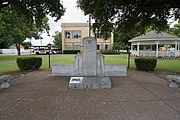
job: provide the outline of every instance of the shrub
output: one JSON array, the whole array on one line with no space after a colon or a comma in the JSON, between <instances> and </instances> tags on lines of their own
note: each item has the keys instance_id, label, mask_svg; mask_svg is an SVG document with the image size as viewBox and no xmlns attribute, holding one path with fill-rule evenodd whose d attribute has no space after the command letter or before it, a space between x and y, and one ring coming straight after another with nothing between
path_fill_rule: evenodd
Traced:
<instances>
[{"instance_id":1,"label":"shrub","mask_svg":"<svg viewBox=\"0 0 180 120\"><path fill-rule=\"evenodd\" d=\"M66 54L76 54L81 51L79 50L63 50L63 53Z\"/></svg>"},{"instance_id":2,"label":"shrub","mask_svg":"<svg viewBox=\"0 0 180 120\"><path fill-rule=\"evenodd\" d=\"M114 50L101 50L100 53L103 54L120 54L120 53Z\"/></svg>"},{"instance_id":3,"label":"shrub","mask_svg":"<svg viewBox=\"0 0 180 120\"><path fill-rule=\"evenodd\" d=\"M153 71L157 64L157 59L153 58L135 58L135 64L137 69L142 70L149 71Z\"/></svg>"},{"instance_id":4,"label":"shrub","mask_svg":"<svg viewBox=\"0 0 180 120\"><path fill-rule=\"evenodd\" d=\"M42 63L42 58L40 57L21 57L17 58L17 59L16 63L17 61L17 66L18 66L20 70L26 70L39 69L41 67Z\"/></svg>"}]
</instances>

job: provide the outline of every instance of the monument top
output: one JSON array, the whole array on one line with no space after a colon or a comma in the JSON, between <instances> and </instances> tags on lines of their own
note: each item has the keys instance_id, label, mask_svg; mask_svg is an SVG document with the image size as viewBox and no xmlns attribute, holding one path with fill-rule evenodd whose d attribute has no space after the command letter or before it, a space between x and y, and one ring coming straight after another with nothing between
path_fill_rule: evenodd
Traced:
<instances>
[{"instance_id":1,"label":"monument top","mask_svg":"<svg viewBox=\"0 0 180 120\"><path fill-rule=\"evenodd\" d=\"M96 64L97 59L96 61L97 55L97 48L96 50L97 46L96 39L92 37L85 37L83 40L83 57L82 61L83 75L86 76L96 76L96 65L97 63Z\"/></svg>"}]
</instances>

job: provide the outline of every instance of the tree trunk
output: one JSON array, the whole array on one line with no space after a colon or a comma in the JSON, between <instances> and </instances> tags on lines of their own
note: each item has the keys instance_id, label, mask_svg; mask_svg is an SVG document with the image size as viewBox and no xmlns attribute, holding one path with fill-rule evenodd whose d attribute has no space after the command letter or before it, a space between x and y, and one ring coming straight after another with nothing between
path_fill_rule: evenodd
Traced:
<instances>
[{"instance_id":1,"label":"tree trunk","mask_svg":"<svg viewBox=\"0 0 180 120\"><path fill-rule=\"evenodd\" d=\"M20 44L16 44L17 52L18 52L18 56L22 55L21 54L20 49Z\"/></svg>"}]
</instances>

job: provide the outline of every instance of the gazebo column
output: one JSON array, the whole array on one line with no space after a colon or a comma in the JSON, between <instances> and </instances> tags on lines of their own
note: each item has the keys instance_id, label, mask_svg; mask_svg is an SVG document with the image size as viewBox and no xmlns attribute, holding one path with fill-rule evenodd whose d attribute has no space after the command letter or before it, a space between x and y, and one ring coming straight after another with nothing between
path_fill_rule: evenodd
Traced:
<instances>
[{"instance_id":1,"label":"gazebo column","mask_svg":"<svg viewBox=\"0 0 180 120\"><path fill-rule=\"evenodd\" d=\"M178 45L176 41L175 46L175 57L178 57Z\"/></svg>"},{"instance_id":2,"label":"gazebo column","mask_svg":"<svg viewBox=\"0 0 180 120\"><path fill-rule=\"evenodd\" d=\"M131 51L130 49L131 54L134 54L132 42L131 45Z\"/></svg>"},{"instance_id":3,"label":"gazebo column","mask_svg":"<svg viewBox=\"0 0 180 120\"><path fill-rule=\"evenodd\" d=\"M131 51L133 51L133 45L131 43Z\"/></svg>"},{"instance_id":4,"label":"gazebo column","mask_svg":"<svg viewBox=\"0 0 180 120\"><path fill-rule=\"evenodd\" d=\"M139 56L139 48L140 42L138 42L137 45L137 56Z\"/></svg>"},{"instance_id":5,"label":"gazebo column","mask_svg":"<svg viewBox=\"0 0 180 120\"><path fill-rule=\"evenodd\" d=\"M159 42L156 42L156 57L158 57L158 54Z\"/></svg>"}]
</instances>

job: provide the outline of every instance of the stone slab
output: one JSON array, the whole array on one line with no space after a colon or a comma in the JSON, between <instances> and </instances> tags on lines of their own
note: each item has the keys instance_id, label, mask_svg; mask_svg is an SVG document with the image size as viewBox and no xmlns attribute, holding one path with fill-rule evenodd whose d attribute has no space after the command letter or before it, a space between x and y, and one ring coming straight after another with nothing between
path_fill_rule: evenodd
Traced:
<instances>
[{"instance_id":1,"label":"stone slab","mask_svg":"<svg viewBox=\"0 0 180 120\"><path fill-rule=\"evenodd\" d=\"M78 52L74 58L75 62L74 63L74 68L75 66L74 70L75 69L74 73L75 75L73 76L82 76L82 54L79 53Z\"/></svg>"},{"instance_id":2,"label":"stone slab","mask_svg":"<svg viewBox=\"0 0 180 120\"><path fill-rule=\"evenodd\" d=\"M74 64L53 64L52 67L52 76L74 76Z\"/></svg>"},{"instance_id":3,"label":"stone slab","mask_svg":"<svg viewBox=\"0 0 180 120\"><path fill-rule=\"evenodd\" d=\"M169 87L172 88L178 88L178 84L176 83L180 83L180 76L174 75L167 75L167 79L168 78L170 82Z\"/></svg>"},{"instance_id":4,"label":"stone slab","mask_svg":"<svg viewBox=\"0 0 180 120\"><path fill-rule=\"evenodd\" d=\"M10 86L10 82L8 81L4 81L6 82L2 82L1 87L2 88L9 88Z\"/></svg>"},{"instance_id":5,"label":"stone slab","mask_svg":"<svg viewBox=\"0 0 180 120\"><path fill-rule=\"evenodd\" d=\"M52 76L87 76L85 75L80 74L82 73L76 74L75 71L75 65L73 64L55 64L53 65L52 66ZM104 72L104 76L127 76L127 70L126 65L120 64L111 64L107 65L108 64L104 65L104 69L105 67ZM98 73L99 75L100 77L101 75L101 74L103 75L102 73Z\"/></svg>"},{"instance_id":6,"label":"stone slab","mask_svg":"<svg viewBox=\"0 0 180 120\"><path fill-rule=\"evenodd\" d=\"M80 88L78 89L89 88L93 89L100 88L111 88L111 82L109 77L71 77L70 80L69 84L69 88Z\"/></svg>"},{"instance_id":7,"label":"stone slab","mask_svg":"<svg viewBox=\"0 0 180 120\"><path fill-rule=\"evenodd\" d=\"M174 75L167 75L167 79L168 77L169 81L173 81L180 82L180 76Z\"/></svg>"},{"instance_id":8,"label":"stone slab","mask_svg":"<svg viewBox=\"0 0 180 120\"><path fill-rule=\"evenodd\" d=\"M104 61L105 61L105 57L101 54L97 54L97 66L96 64L97 68L97 76L104 76L105 71L105 67L103 66L105 66Z\"/></svg>"},{"instance_id":9,"label":"stone slab","mask_svg":"<svg viewBox=\"0 0 180 120\"><path fill-rule=\"evenodd\" d=\"M97 61L96 56L97 58L96 53L97 55L96 51L97 53L96 49L97 45L96 43L96 39L92 37L85 37L83 40L83 49L82 64L82 70L83 76L95 76L97 75L96 70L97 69L96 66L97 68L96 63Z\"/></svg>"},{"instance_id":10,"label":"stone slab","mask_svg":"<svg viewBox=\"0 0 180 120\"><path fill-rule=\"evenodd\" d=\"M127 69L126 65L122 64L111 64L107 65L106 63L105 68L105 76L127 76Z\"/></svg>"}]
</instances>

